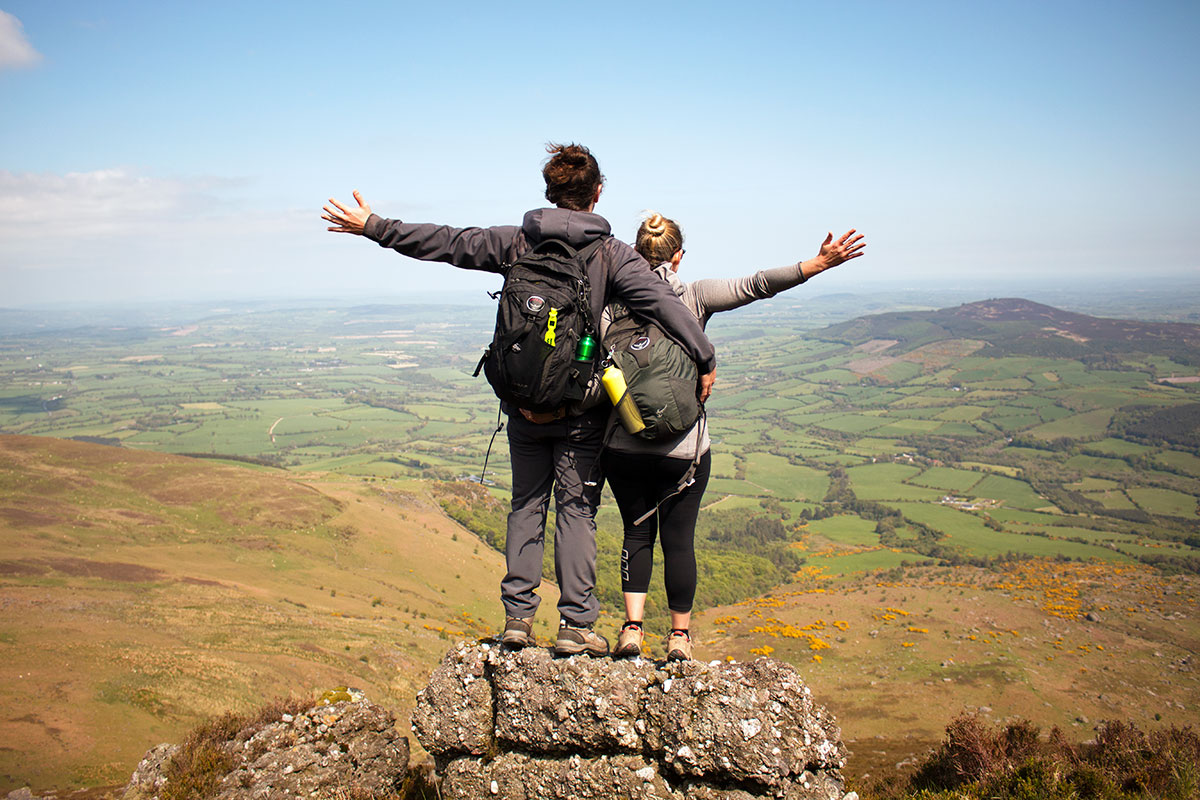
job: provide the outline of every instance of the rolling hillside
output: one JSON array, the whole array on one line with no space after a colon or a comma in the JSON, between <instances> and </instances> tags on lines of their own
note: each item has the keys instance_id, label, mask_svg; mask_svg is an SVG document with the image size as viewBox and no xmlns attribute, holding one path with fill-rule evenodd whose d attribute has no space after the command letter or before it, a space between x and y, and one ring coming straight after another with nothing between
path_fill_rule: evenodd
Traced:
<instances>
[{"instance_id":1,"label":"rolling hillside","mask_svg":"<svg viewBox=\"0 0 1200 800\"><path fill-rule=\"evenodd\" d=\"M937 311L888 313L864 317L827 327L815 333L815 337L858 345L873 339L897 338L896 352L907 352L933 342L951 339L967 339L985 341L995 354L1048 355L1072 357L1109 352L1118 353L1159 353L1173 357L1181 356L1187 364L1200 364L1200 325L1187 323L1149 322L1096 317L1067 311L1020 298L1007 298L975 302Z\"/></svg>"},{"instance_id":2,"label":"rolling hillside","mask_svg":"<svg viewBox=\"0 0 1200 800\"><path fill-rule=\"evenodd\" d=\"M222 711L255 709L267 698L295 693L306 696L340 685L359 686L373 699L406 714L415 692L453 639L492 630L500 613L495 599L504 559L442 515L419 482L379 487L357 481L331 480L43 437L0 436L0 644L5 676L0 692L0 791L24 786L69 788L123 782L148 746L177 739L199 721Z\"/></svg>"},{"instance_id":3,"label":"rolling hillside","mask_svg":"<svg viewBox=\"0 0 1200 800\"><path fill-rule=\"evenodd\" d=\"M218 710L253 707L263 696L352 683L404 713L416 685L453 639L493 629L507 479L506 437L496 437L485 487L451 481L478 472L495 424L496 406L484 383L469 376L491 321L483 313L385 306L221 316L171 328L19 334L0 341L0 432L0 488L1 645L6 661L0 771L13 784L70 787L120 781L144 749ZM798 663L843 722L852 747L851 775L891 767L927 746L961 707L1083 728L1101 716L1185 722L1200 704L1195 676L1200 563L1200 369L1195 362L1197 326L1090 318L1022 300L992 300L949 309L881 314L814 330L813 317L770 301L719 316L709 328L722 358L717 391L709 405L714 467L697 536L699 657L747 659L766 653ZM598 516L600 630L611 637L618 626L620 518L609 501ZM653 654L661 655L665 600L656 578L647 607Z\"/></svg>"}]
</instances>

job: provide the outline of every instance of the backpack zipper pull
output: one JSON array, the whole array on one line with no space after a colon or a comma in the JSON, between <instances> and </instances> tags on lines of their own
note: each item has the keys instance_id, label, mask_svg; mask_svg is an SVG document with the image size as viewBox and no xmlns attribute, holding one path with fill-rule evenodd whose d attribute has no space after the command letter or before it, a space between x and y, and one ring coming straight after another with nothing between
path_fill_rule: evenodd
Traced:
<instances>
[{"instance_id":1,"label":"backpack zipper pull","mask_svg":"<svg viewBox=\"0 0 1200 800\"><path fill-rule=\"evenodd\" d=\"M556 340L555 331L557 323L557 317L558 309L551 306L547 323L546 333L544 339L547 344L552 347L556 347Z\"/></svg>"}]
</instances>

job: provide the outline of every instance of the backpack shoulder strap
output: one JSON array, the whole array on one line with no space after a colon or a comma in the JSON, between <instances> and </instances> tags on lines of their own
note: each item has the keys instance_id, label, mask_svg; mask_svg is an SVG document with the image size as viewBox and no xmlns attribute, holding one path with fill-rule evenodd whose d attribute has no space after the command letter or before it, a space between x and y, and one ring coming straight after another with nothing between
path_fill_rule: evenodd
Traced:
<instances>
[{"instance_id":1,"label":"backpack shoulder strap","mask_svg":"<svg viewBox=\"0 0 1200 800\"><path fill-rule=\"evenodd\" d=\"M597 251L611 235L599 237L586 245L574 251L576 255L581 257L585 260L589 259L593 253Z\"/></svg>"}]
</instances>

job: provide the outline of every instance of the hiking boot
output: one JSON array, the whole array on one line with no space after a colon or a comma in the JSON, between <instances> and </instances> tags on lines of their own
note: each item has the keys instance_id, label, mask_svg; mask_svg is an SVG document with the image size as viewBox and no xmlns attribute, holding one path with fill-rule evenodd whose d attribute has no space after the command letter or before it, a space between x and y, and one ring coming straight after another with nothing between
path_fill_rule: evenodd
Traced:
<instances>
[{"instance_id":1,"label":"hiking boot","mask_svg":"<svg viewBox=\"0 0 1200 800\"><path fill-rule=\"evenodd\" d=\"M667 649L667 661L683 661L692 659L692 642L689 633L686 631L675 629L668 634L666 649Z\"/></svg>"},{"instance_id":2,"label":"hiking boot","mask_svg":"<svg viewBox=\"0 0 1200 800\"><path fill-rule=\"evenodd\" d=\"M641 625L626 623L620 632L617 646L613 653L613 658L637 657L641 655L644 632Z\"/></svg>"},{"instance_id":3,"label":"hiking boot","mask_svg":"<svg viewBox=\"0 0 1200 800\"><path fill-rule=\"evenodd\" d=\"M524 618L506 617L505 626L500 638L501 644L513 648L518 649L534 645L536 640L532 633L532 618Z\"/></svg>"},{"instance_id":4,"label":"hiking boot","mask_svg":"<svg viewBox=\"0 0 1200 800\"><path fill-rule=\"evenodd\" d=\"M554 649L554 656L567 656L579 654L587 654L593 656L603 656L609 653L609 645L606 639L593 631L592 625L574 625L563 619L560 624Z\"/></svg>"}]
</instances>

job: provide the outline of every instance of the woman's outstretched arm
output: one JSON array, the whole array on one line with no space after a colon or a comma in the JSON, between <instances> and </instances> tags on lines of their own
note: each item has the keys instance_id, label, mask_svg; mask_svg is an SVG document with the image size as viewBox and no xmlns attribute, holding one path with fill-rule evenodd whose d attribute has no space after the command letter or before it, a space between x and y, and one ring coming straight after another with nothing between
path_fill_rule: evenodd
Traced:
<instances>
[{"instance_id":1,"label":"woman's outstretched arm","mask_svg":"<svg viewBox=\"0 0 1200 800\"><path fill-rule=\"evenodd\" d=\"M703 279L689 284L695 295L704 319L718 312L734 309L758 300L768 298L802 283L818 274L864 254L864 236L851 229L835 242L830 232L822 244L816 257L793 265L759 271L753 275L734 279Z\"/></svg>"}]
</instances>

